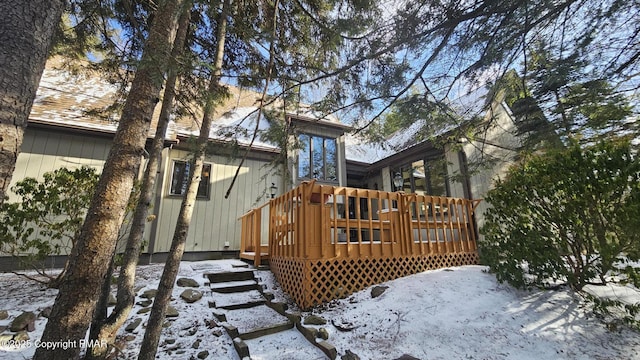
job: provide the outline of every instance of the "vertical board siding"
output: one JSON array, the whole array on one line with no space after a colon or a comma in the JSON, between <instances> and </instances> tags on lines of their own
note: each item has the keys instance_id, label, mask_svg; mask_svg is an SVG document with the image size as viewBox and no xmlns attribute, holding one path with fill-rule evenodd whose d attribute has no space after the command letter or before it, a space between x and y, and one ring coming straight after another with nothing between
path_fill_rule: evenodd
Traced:
<instances>
[{"instance_id":1,"label":"vertical board siding","mask_svg":"<svg viewBox=\"0 0 640 360\"><path fill-rule=\"evenodd\" d=\"M240 250L240 216L269 198L269 187L273 181L280 187L281 181L279 176L269 174L271 170L265 161L247 159L228 199L223 198L236 170L237 162L221 156L210 156L205 160L212 165L210 180L210 195L208 199L197 199L185 251L207 251ZM113 141L109 138L84 135L66 134L58 132L29 128L26 133L16 164L10 187L26 177L42 179L44 173L64 167L72 169L85 165L95 168L101 172ZM167 148L163 153L163 159L158 180L159 193L156 199L160 199L157 209L156 228L154 252L168 252L181 204L181 196L168 196L171 179L173 160L189 160L189 152ZM150 242L152 224L148 223L144 238ZM9 191L9 201L18 201L17 196ZM225 242L229 242L230 247L225 247ZM262 220L267 224L268 217ZM266 243L267 234L263 234ZM280 193L285 189L277 189Z\"/></svg>"},{"instance_id":2,"label":"vertical board siding","mask_svg":"<svg viewBox=\"0 0 640 360\"><path fill-rule=\"evenodd\" d=\"M14 186L17 182L27 177L43 180L44 173L53 171L63 167L75 169L85 165L95 168L101 172L112 143L110 139L106 138L83 136L63 135L38 129L28 129L25 134L25 140L22 145L16 164L16 168L12 177L10 187ZM8 192L10 202L19 200L14 193Z\"/></svg>"},{"instance_id":3,"label":"vertical board siding","mask_svg":"<svg viewBox=\"0 0 640 360\"><path fill-rule=\"evenodd\" d=\"M10 189L18 182L28 177L42 180L44 174L61 168L75 169L85 165L90 166L101 172L112 143L111 138L93 137L85 135L69 135L38 129L28 128L24 138L10 185ZM19 197L10 190L7 195L9 203L19 201ZM67 255L70 249L65 244L61 255ZM66 242L60 242L61 246Z\"/></svg>"},{"instance_id":4,"label":"vertical board siding","mask_svg":"<svg viewBox=\"0 0 640 360\"><path fill-rule=\"evenodd\" d=\"M268 188L272 182L279 183L279 177L275 176L262 177L269 172L265 161L247 159L241 169L235 184L228 199L224 197L237 168L238 160L231 160L222 156L208 156L205 162L211 164L210 189L210 195L208 199L197 199L195 205L191 224L188 235L185 251L207 251L240 250L240 234L241 224L238 218L257 205L256 201L259 197L263 196L259 203L266 201L269 195ZM180 196L168 196L172 173L171 168L174 160L184 161L189 159L189 153L185 151L172 149L169 153L164 180L162 203L158 218L158 229L154 252L165 252L169 250L175 227L175 222L179 213L182 199ZM230 247L225 247L225 242L229 242Z\"/></svg>"},{"instance_id":5,"label":"vertical board siding","mask_svg":"<svg viewBox=\"0 0 640 360\"><path fill-rule=\"evenodd\" d=\"M470 177L471 192L474 198L483 198L493 186L497 178L504 177L508 169L513 163L520 142L516 134L516 126L507 109L501 104L494 104L491 111L487 114L487 119L491 119L490 126L484 129L478 139L484 139L484 143L480 140L473 141L464 145L463 149L471 166L487 160L494 161L490 166L485 166L474 172ZM490 204L483 202L476 208L475 217L478 229L481 229L484 224L484 215Z\"/></svg>"}]
</instances>

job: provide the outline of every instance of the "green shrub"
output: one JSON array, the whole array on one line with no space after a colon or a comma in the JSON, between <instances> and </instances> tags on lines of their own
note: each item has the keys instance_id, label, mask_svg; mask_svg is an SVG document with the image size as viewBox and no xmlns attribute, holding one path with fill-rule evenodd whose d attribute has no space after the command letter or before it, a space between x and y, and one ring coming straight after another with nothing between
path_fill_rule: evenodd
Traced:
<instances>
[{"instance_id":1,"label":"green shrub","mask_svg":"<svg viewBox=\"0 0 640 360\"><path fill-rule=\"evenodd\" d=\"M25 267L32 268L51 279L49 285L55 287L64 274L66 267L56 276L48 276L43 261L49 256L70 252L80 231L99 176L94 168L82 167L74 170L63 168L44 174L42 182L32 178L26 178L16 184L11 190L21 197L21 201L14 203L3 203L0 207L0 254L13 256L19 259Z\"/></svg>"},{"instance_id":2,"label":"green shrub","mask_svg":"<svg viewBox=\"0 0 640 360\"><path fill-rule=\"evenodd\" d=\"M533 156L510 169L505 179L498 182L495 188L488 193L486 200L491 206L486 215L486 222L481 230L485 237L480 246L481 261L501 280L520 288L555 285L565 283L576 291L581 291L586 284L605 284L612 281L630 282L640 289L639 269L628 265L640 259L640 161L628 141L617 140L605 142L585 148L575 144L564 149Z\"/></svg>"}]
</instances>

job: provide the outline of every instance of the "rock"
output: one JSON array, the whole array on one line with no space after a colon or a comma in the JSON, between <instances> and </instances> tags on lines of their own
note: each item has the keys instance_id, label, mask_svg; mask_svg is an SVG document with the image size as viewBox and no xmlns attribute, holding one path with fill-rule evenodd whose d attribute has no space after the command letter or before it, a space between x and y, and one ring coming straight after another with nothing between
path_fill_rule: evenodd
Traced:
<instances>
[{"instance_id":1,"label":"rock","mask_svg":"<svg viewBox=\"0 0 640 360\"><path fill-rule=\"evenodd\" d=\"M140 297L148 299L151 299L155 297L158 291L157 289L151 289L143 292L144 293L140 295Z\"/></svg>"},{"instance_id":2,"label":"rock","mask_svg":"<svg viewBox=\"0 0 640 360\"><path fill-rule=\"evenodd\" d=\"M197 328L191 328L193 329L189 329L187 333L189 335L187 336L192 336L196 334L198 330Z\"/></svg>"},{"instance_id":3,"label":"rock","mask_svg":"<svg viewBox=\"0 0 640 360\"><path fill-rule=\"evenodd\" d=\"M17 333L13 336L13 340L17 342L25 342L29 340L30 338L27 332L26 331L22 331Z\"/></svg>"},{"instance_id":4,"label":"rock","mask_svg":"<svg viewBox=\"0 0 640 360\"><path fill-rule=\"evenodd\" d=\"M223 329L217 328L213 330L212 333L214 336L219 337L223 335L224 334L222 330Z\"/></svg>"},{"instance_id":5,"label":"rock","mask_svg":"<svg viewBox=\"0 0 640 360\"><path fill-rule=\"evenodd\" d=\"M141 324L142 320L141 318L137 318L134 320L125 327L125 331L132 332Z\"/></svg>"},{"instance_id":6,"label":"rock","mask_svg":"<svg viewBox=\"0 0 640 360\"><path fill-rule=\"evenodd\" d=\"M206 351L202 351L197 354L197 358L200 359L205 359L209 356L209 352L205 350Z\"/></svg>"},{"instance_id":7,"label":"rock","mask_svg":"<svg viewBox=\"0 0 640 360\"><path fill-rule=\"evenodd\" d=\"M393 360L420 360L420 359L407 354L403 354L402 356Z\"/></svg>"},{"instance_id":8,"label":"rock","mask_svg":"<svg viewBox=\"0 0 640 360\"><path fill-rule=\"evenodd\" d=\"M46 307L40 312L40 316L44 317L45 318L49 318L50 315L52 310L52 307Z\"/></svg>"},{"instance_id":9,"label":"rock","mask_svg":"<svg viewBox=\"0 0 640 360\"><path fill-rule=\"evenodd\" d=\"M8 311L6 310L0 310L0 320L4 320L8 318L9 316Z\"/></svg>"},{"instance_id":10,"label":"rock","mask_svg":"<svg viewBox=\"0 0 640 360\"><path fill-rule=\"evenodd\" d=\"M163 328L167 328L171 326L172 324L172 322L170 321L165 321L162 326Z\"/></svg>"},{"instance_id":11,"label":"rock","mask_svg":"<svg viewBox=\"0 0 640 360\"><path fill-rule=\"evenodd\" d=\"M137 311L137 314L141 314L148 313L150 312L152 308L150 307L145 307L147 308L142 308Z\"/></svg>"},{"instance_id":12,"label":"rock","mask_svg":"<svg viewBox=\"0 0 640 360\"><path fill-rule=\"evenodd\" d=\"M108 306L115 306L117 304L117 300L115 296L114 295L110 293L108 299L108 303L107 301Z\"/></svg>"},{"instance_id":13,"label":"rock","mask_svg":"<svg viewBox=\"0 0 640 360\"><path fill-rule=\"evenodd\" d=\"M0 325L0 334L4 332L8 327L9 326L6 326Z\"/></svg>"},{"instance_id":14,"label":"rock","mask_svg":"<svg viewBox=\"0 0 640 360\"><path fill-rule=\"evenodd\" d=\"M0 334L0 344L7 344L13 340L14 336L13 334Z\"/></svg>"},{"instance_id":15,"label":"rock","mask_svg":"<svg viewBox=\"0 0 640 360\"><path fill-rule=\"evenodd\" d=\"M315 339L319 337L317 329L312 327L306 328L305 326L306 331L305 332L309 331L308 332L309 336Z\"/></svg>"},{"instance_id":16,"label":"rock","mask_svg":"<svg viewBox=\"0 0 640 360\"><path fill-rule=\"evenodd\" d=\"M201 339L197 339L192 345L193 350L194 349L198 349L200 345L201 341Z\"/></svg>"},{"instance_id":17,"label":"rock","mask_svg":"<svg viewBox=\"0 0 640 360\"><path fill-rule=\"evenodd\" d=\"M218 327L218 324L214 321L216 320L210 319L205 319L204 322L207 327L208 328L210 329Z\"/></svg>"},{"instance_id":18,"label":"rock","mask_svg":"<svg viewBox=\"0 0 640 360\"><path fill-rule=\"evenodd\" d=\"M332 320L331 322L333 326L337 329L342 332L346 332L351 331L359 327L350 322L345 322L344 320L340 320L336 321L337 320Z\"/></svg>"},{"instance_id":19,"label":"rock","mask_svg":"<svg viewBox=\"0 0 640 360\"><path fill-rule=\"evenodd\" d=\"M306 325L324 325L328 322L325 319L319 316L314 315L310 315L306 317L305 316L303 324Z\"/></svg>"},{"instance_id":20,"label":"rock","mask_svg":"<svg viewBox=\"0 0 640 360\"><path fill-rule=\"evenodd\" d=\"M24 312L13 320L10 326L10 331L14 332L18 332L24 330L26 330L30 332L35 330L35 325L36 315L32 312Z\"/></svg>"},{"instance_id":21,"label":"rock","mask_svg":"<svg viewBox=\"0 0 640 360\"><path fill-rule=\"evenodd\" d=\"M179 278L177 281L177 285L180 287L192 287L196 288L200 286L198 282L193 279L187 278Z\"/></svg>"},{"instance_id":22,"label":"rock","mask_svg":"<svg viewBox=\"0 0 640 360\"><path fill-rule=\"evenodd\" d=\"M193 303L201 299L203 295L200 291L192 289L187 289L181 293L180 297L188 303Z\"/></svg>"},{"instance_id":23,"label":"rock","mask_svg":"<svg viewBox=\"0 0 640 360\"><path fill-rule=\"evenodd\" d=\"M360 360L359 356L349 350L346 350L346 354L341 356L341 360Z\"/></svg>"},{"instance_id":24,"label":"rock","mask_svg":"<svg viewBox=\"0 0 640 360\"><path fill-rule=\"evenodd\" d=\"M169 305L166 312L165 317L178 317L179 315L178 311L172 306Z\"/></svg>"},{"instance_id":25,"label":"rock","mask_svg":"<svg viewBox=\"0 0 640 360\"><path fill-rule=\"evenodd\" d=\"M124 337L125 341L130 342L136 339L136 336L134 335L127 335Z\"/></svg>"},{"instance_id":26,"label":"rock","mask_svg":"<svg viewBox=\"0 0 640 360\"><path fill-rule=\"evenodd\" d=\"M317 336L318 337L324 340L328 340L329 336L329 335L328 331L324 328L320 328L318 331Z\"/></svg>"},{"instance_id":27,"label":"rock","mask_svg":"<svg viewBox=\"0 0 640 360\"><path fill-rule=\"evenodd\" d=\"M376 298L382 295L389 287L387 286L376 286L371 289L371 296L372 298Z\"/></svg>"},{"instance_id":28,"label":"rock","mask_svg":"<svg viewBox=\"0 0 640 360\"><path fill-rule=\"evenodd\" d=\"M136 303L136 305L142 306L143 307L148 307L152 304L152 300L144 300Z\"/></svg>"}]
</instances>

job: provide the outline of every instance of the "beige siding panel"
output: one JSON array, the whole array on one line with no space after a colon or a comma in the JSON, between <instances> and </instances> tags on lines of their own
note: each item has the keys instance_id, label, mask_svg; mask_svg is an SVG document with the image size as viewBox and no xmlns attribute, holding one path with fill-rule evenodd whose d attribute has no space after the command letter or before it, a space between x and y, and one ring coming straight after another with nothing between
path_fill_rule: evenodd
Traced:
<instances>
[{"instance_id":1,"label":"beige siding panel","mask_svg":"<svg viewBox=\"0 0 640 360\"><path fill-rule=\"evenodd\" d=\"M260 179L268 170L263 168L265 161L247 159L241 169L233 189L228 199L223 198L235 173L239 160L230 161L226 158L219 156L209 156L205 162L212 164L209 199L197 199L187 240L185 251L206 251L239 250L240 242L240 223L237 219L243 214L252 208L269 200L265 196L260 203L254 202L272 182L280 183L280 178L275 176L269 176L265 179ZM176 220L180 210L181 198L164 195L162 199L158 221L158 228L155 252L165 252L169 250ZM171 179L172 160L186 160L189 153L179 150L171 150L165 172L163 191L168 195ZM231 245L227 248L223 247L226 241Z\"/></svg>"},{"instance_id":2,"label":"beige siding panel","mask_svg":"<svg viewBox=\"0 0 640 360\"><path fill-rule=\"evenodd\" d=\"M37 129L27 129L24 142L17 160L11 186L26 177L33 177L37 179L42 179L43 174L64 167L72 169L85 165L90 165L101 170L108 154L112 141L108 139L71 135L62 135L58 133L53 133ZM77 151L78 147L86 151Z\"/></svg>"},{"instance_id":3,"label":"beige siding panel","mask_svg":"<svg viewBox=\"0 0 640 360\"><path fill-rule=\"evenodd\" d=\"M508 149L514 149L518 147L519 141L515 134L515 124L506 109L503 105L496 105L492 108L494 112L489 115L494 117L489 127L485 129L481 136L486 140L485 144L478 141L468 144L463 147L469 162L471 164L488 159L493 161L490 167L486 167L482 168L470 177L471 192L474 198L480 199L485 197L487 192L492 188L497 178L504 177L508 168L513 162L516 152ZM484 201L476 208L476 219L479 229L484 225L484 215L489 205Z\"/></svg>"},{"instance_id":4,"label":"beige siding panel","mask_svg":"<svg viewBox=\"0 0 640 360\"><path fill-rule=\"evenodd\" d=\"M73 137L65 135L61 135L59 144L57 152L58 156L56 160L55 168L67 167L69 168L77 166L75 163L70 163L68 157L70 152L71 146L72 140L73 142Z\"/></svg>"},{"instance_id":5,"label":"beige siding panel","mask_svg":"<svg viewBox=\"0 0 640 360\"><path fill-rule=\"evenodd\" d=\"M454 181L457 179L461 179L460 175L462 171L457 150L452 150L450 145L445 147L445 156L447 164L447 174L449 177L450 196L460 198L465 198L464 194L463 183L460 181Z\"/></svg>"},{"instance_id":6,"label":"beige siding panel","mask_svg":"<svg viewBox=\"0 0 640 360\"><path fill-rule=\"evenodd\" d=\"M26 132L22 147L16 163L16 168L12 177L10 187L14 186L17 182L27 177L31 177L41 180L46 172L50 172L63 167L73 169L85 165L91 165L101 170L111 145L110 139L77 135L70 135L36 129L28 128ZM18 197L9 191L9 202L19 201ZM79 146L82 150L70 156Z\"/></svg>"},{"instance_id":7,"label":"beige siding panel","mask_svg":"<svg viewBox=\"0 0 640 360\"><path fill-rule=\"evenodd\" d=\"M44 148L43 153L44 153L40 168L40 174L44 174L46 172L50 172L55 170L55 161L58 156L57 153L59 141L58 137L47 136L46 141L44 141Z\"/></svg>"}]
</instances>

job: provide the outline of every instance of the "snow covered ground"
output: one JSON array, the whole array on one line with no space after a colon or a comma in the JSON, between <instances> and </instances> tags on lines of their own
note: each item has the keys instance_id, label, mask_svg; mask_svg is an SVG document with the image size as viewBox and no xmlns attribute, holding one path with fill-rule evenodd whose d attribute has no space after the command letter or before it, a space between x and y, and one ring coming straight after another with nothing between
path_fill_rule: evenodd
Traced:
<instances>
[{"instance_id":1,"label":"snow covered ground","mask_svg":"<svg viewBox=\"0 0 640 360\"><path fill-rule=\"evenodd\" d=\"M329 333L329 341L338 349L338 359L349 350L363 359L396 359L406 354L422 360L453 359L640 359L640 335L623 327L612 332L590 313L587 307L568 291L536 292L518 291L499 283L480 266L467 266L426 272L384 283L389 288L380 296L372 299L370 288L312 311L329 322L323 326ZM163 333L158 359L188 359L208 351L208 359L239 359L228 336L210 322L214 318L207 302L215 299L209 291L196 303L188 304L178 297L184 288L175 287L172 305L181 313ZM0 310L8 310L9 318L0 321L0 327L8 325L12 319L24 311L40 312L53 303L56 292L10 274L0 274ZM309 359L322 358L322 354L296 354L306 340L294 332L285 332L280 334L248 341L253 359ZM205 290L203 273L232 266L233 261L183 262L179 277L191 277L200 283L200 290ZM47 320L39 316L34 332L29 333L31 347L16 348L0 347L0 359L17 359L30 358L35 350L33 344L40 336ZM163 265L151 265L139 267L137 286L138 294L157 286ZM135 358L144 330L142 325L130 333L122 332L121 342L127 346L119 358ZM269 271L259 271L258 275L276 296L276 301L288 301ZM143 325L149 314L136 314L141 307L137 305L130 319L142 318Z\"/></svg>"}]
</instances>

